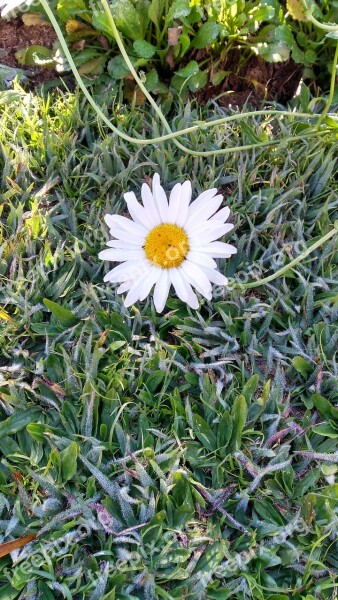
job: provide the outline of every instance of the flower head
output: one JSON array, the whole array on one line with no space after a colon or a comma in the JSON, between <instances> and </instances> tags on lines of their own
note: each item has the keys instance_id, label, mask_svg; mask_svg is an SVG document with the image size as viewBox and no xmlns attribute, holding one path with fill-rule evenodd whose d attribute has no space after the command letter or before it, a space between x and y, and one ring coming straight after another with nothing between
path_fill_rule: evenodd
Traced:
<instances>
[{"instance_id":1,"label":"flower head","mask_svg":"<svg viewBox=\"0 0 338 600\"><path fill-rule=\"evenodd\" d=\"M190 204L192 192L190 181L175 185L170 194L169 202L161 185L159 174L154 174L151 190L147 184L143 184L141 192L143 206L138 202L133 192L128 192L124 195L132 220L118 215L106 215L105 220L114 239L107 242L108 248L99 253L99 259L122 263L109 271L103 281L121 283L116 292L127 294L124 302L125 306L130 306L139 300L144 300L149 294L154 285L153 297L156 310L161 313L164 307L172 285L178 297L192 308L197 309L199 305L198 298L192 288L210 301L212 294L212 283L227 285L227 278L219 272L214 258L228 258L237 251L234 246L216 240L233 229L233 225L225 223L231 211L226 207L219 210L223 199L223 195L217 195L217 188L205 191L194 201Z\"/></svg>"}]
</instances>

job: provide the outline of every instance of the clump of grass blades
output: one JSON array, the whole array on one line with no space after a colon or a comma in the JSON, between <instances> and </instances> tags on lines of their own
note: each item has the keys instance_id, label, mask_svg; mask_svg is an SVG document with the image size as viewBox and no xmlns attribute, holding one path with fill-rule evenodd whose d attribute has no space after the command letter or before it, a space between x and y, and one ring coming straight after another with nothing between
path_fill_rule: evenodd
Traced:
<instances>
[{"instance_id":1,"label":"clump of grass blades","mask_svg":"<svg viewBox=\"0 0 338 600\"><path fill-rule=\"evenodd\" d=\"M1 258L1 361L0 488L1 532L5 541L36 532L38 539L12 559L8 556L1 558L2 598L68 598L98 600L112 598L297 598L330 598L336 585L335 514L337 491L334 479L337 467L336 348L337 344L335 271L336 249L333 238L286 275L257 290L216 290L212 303L203 302L199 311L191 311L177 299L169 300L165 315L156 315L150 301L127 311L113 289L102 284L103 273L96 257L107 236L102 217L107 212L124 212L123 191L138 188L146 176L158 170L168 189L192 171L195 194L212 185L222 189L236 222L234 237L239 252L229 265L229 274L240 282L270 273L305 250L310 241L328 233L337 215L337 194L335 136L329 132L302 141L291 150L282 146L224 157L195 158L169 146L138 148L109 134L77 96L67 94L50 101L31 96L8 100L1 117L2 219ZM252 129L238 124L195 132L191 142L205 148L271 135L294 133L294 124L260 116ZM113 117L126 132L161 134L162 126L152 112L122 108ZM210 117L210 109L193 106L176 106L175 128Z\"/></svg>"}]
</instances>

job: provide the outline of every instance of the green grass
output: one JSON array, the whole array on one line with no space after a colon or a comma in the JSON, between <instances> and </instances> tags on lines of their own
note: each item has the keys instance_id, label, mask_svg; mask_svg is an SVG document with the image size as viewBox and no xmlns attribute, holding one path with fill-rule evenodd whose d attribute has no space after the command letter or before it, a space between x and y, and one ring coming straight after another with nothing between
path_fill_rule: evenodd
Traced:
<instances>
[{"instance_id":1,"label":"green grass","mask_svg":"<svg viewBox=\"0 0 338 600\"><path fill-rule=\"evenodd\" d=\"M151 300L126 310L112 287L103 283L104 265L96 258L107 237L103 214L125 211L123 192L134 189L137 193L146 176L159 172L167 190L187 176L192 178L194 195L211 186L222 189L236 225L231 240L240 252L219 268L242 283L272 273L330 230L337 214L336 137L334 130L291 145L204 159L186 156L170 144L136 149L106 132L85 103L70 93L50 101L27 95L19 99L7 92L0 97L1 288L0 445L0 529L3 542L35 532L39 538L15 555L0 558L0 600L27 599L123 600L136 598L309 600L335 597L338 567L337 554L338 458L337 339L336 237L279 280L247 292L234 287L216 291L212 303L203 300L197 313L172 297L163 315L156 315ZM247 124L198 132L189 139L194 148L209 149L220 143L231 145L251 143L253 132L259 139L305 132L308 125L258 118L250 130ZM149 136L163 133L152 111L120 107L112 118L126 132ZM190 105L176 108L175 129L195 120L219 116L214 104L202 110Z\"/></svg>"}]
</instances>

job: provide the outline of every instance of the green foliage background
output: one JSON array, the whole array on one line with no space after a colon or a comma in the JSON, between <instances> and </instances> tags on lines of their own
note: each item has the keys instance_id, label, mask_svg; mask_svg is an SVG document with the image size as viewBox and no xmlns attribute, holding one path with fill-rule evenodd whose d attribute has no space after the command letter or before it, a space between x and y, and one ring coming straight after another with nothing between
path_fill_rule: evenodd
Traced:
<instances>
[{"instance_id":1,"label":"green foliage background","mask_svg":"<svg viewBox=\"0 0 338 600\"><path fill-rule=\"evenodd\" d=\"M212 303L203 301L197 313L172 297L163 315L155 314L151 300L127 310L113 288L102 283L104 268L96 258L108 235L102 217L108 212L125 212L123 192L134 189L137 194L145 178L159 171L167 191L192 173L194 195L209 187L219 187L232 211L235 228L231 240L240 250L232 260L221 262L220 269L240 282L265 275L292 259L313 240L328 232L337 216L336 128L285 147L283 137L308 130L308 124L257 116L251 129L246 123L192 134L194 147L232 146L279 135L282 142L273 149L201 159L185 155L169 144L135 149L106 131L79 97L70 93L46 100L15 90L0 95L1 127L1 280L0 453L0 529L4 541L34 532L39 538L15 557L1 557L1 600L71 598L82 600L152 598L308 600L332 597L337 583L337 448L338 426L337 389L337 251L334 238L286 276L256 290L216 289ZM115 124L131 134L154 136L164 133L152 111L122 107L113 114ZM217 107L201 109L189 104L175 106L174 129L214 116Z\"/></svg>"},{"instance_id":2,"label":"green foliage background","mask_svg":"<svg viewBox=\"0 0 338 600\"><path fill-rule=\"evenodd\" d=\"M307 22L294 20L289 13L288 3L277 0L136 0L113 0L109 5L117 27L123 37L126 48L134 66L142 75L146 89L156 95L165 96L171 93L179 94L184 98L210 85L219 86L230 73L238 74L243 66L254 54L269 62L282 62L291 59L305 68L305 77L321 89L327 90L336 41L335 34L329 34ZM131 99L135 90L128 77L129 71L116 45L112 29L100 0L54 0L50 4L66 36L67 42L80 73L89 81L108 84L117 89L123 84L125 98ZM68 63L60 58L60 52L57 43L54 53L40 46L32 46L30 50L17 55L22 64L53 65L54 58L60 70L67 71ZM316 3L308 0L313 15L323 23L338 21L338 0L322 0ZM141 104L145 99L139 91L135 101Z\"/></svg>"}]
</instances>

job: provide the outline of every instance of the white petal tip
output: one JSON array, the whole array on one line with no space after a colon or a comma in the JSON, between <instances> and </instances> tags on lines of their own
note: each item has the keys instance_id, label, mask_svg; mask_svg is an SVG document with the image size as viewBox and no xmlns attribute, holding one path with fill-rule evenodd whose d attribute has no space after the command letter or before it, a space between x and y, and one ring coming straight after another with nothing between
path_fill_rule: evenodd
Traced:
<instances>
[{"instance_id":1,"label":"white petal tip","mask_svg":"<svg viewBox=\"0 0 338 600\"><path fill-rule=\"evenodd\" d=\"M132 199L136 198L135 194L133 193L135 192L128 192L124 193L124 198L126 202L127 202Z\"/></svg>"}]
</instances>

